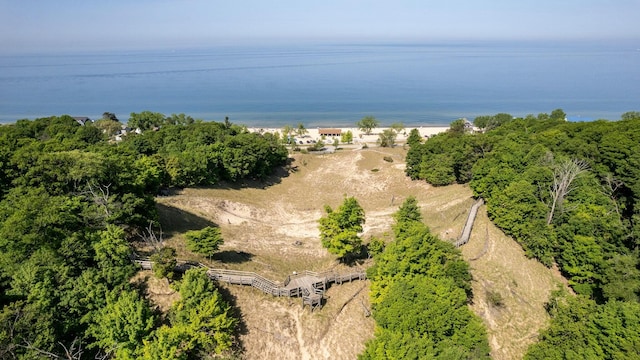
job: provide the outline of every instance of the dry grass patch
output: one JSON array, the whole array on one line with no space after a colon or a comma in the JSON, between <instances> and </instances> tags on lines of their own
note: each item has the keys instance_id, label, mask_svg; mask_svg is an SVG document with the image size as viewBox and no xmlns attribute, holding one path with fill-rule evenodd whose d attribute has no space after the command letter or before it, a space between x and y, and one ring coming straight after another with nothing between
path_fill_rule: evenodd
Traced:
<instances>
[{"instance_id":1,"label":"dry grass patch","mask_svg":"<svg viewBox=\"0 0 640 360\"><path fill-rule=\"evenodd\" d=\"M340 272L353 271L338 263L320 244L317 220L324 215L324 205L339 206L345 196L355 196L366 212L363 239L390 234L392 215L408 196L417 197L426 224L443 239L454 239L459 236L473 201L469 186L457 185L435 188L423 182L410 180L404 173L404 158L406 151L400 147L390 149L372 148L359 150L345 149L329 155L293 154L292 172L280 179L272 179L268 186L241 187L224 185L210 189L186 189L172 196L158 198L161 219L168 244L176 248L180 256L195 259L214 267L253 271L279 282L294 271L335 269ZM368 281L355 281L349 284L331 287L327 293L328 300L322 309L313 313L301 309L300 299L275 298L250 287L225 286L228 295L242 314L246 331L241 335L245 358L312 359L353 359L363 350L366 340L373 336L374 321L364 315L364 308L369 308ZM491 224L486 217L486 212L480 211L470 242L462 248L463 255L471 264L475 297L472 309L482 317L488 328L493 356L498 359L519 359L547 320L543 307L549 293L560 280L551 271L534 261L526 259L520 247ZM184 246L183 232L199 227L219 225L225 242L220 254L209 259L191 254ZM499 294L504 302L502 307L491 306L491 294ZM385 161L384 156L392 157L393 162Z\"/></svg>"}]
</instances>

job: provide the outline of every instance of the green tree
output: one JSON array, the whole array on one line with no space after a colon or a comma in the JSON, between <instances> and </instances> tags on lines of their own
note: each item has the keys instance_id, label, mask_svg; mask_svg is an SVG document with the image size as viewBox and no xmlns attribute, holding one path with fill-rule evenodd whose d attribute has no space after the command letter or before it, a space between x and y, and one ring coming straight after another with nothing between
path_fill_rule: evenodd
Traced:
<instances>
[{"instance_id":1,"label":"green tree","mask_svg":"<svg viewBox=\"0 0 640 360\"><path fill-rule=\"evenodd\" d=\"M567 116L565 112L561 109L556 109L551 112L550 117L551 120L561 121L565 121Z\"/></svg>"},{"instance_id":2,"label":"green tree","mask_svg":"<svg viewBox=\"0 0 640 360\"><path fill-rule=\"evenodd\" d=\"M115 122L119 122L118 118L117 117L114 113L108 112L104 112L101 119L115 121Z\"/></svg>"},{"instance_id":3,"label":"green tree","mask_svg":"<svg viewBox=\"0 0 640 360\"><path fill-rule=\"evenodd\" d=\"M79 142L83 142L89 145L93 145L98 143L102 141L104 136L102 130L97 127L92 123L87 123L87 124L78 128L75 133L75 140Z\"/></svg>"},{"instance_id":4,"label":"green tree","mask_svg":"<svg viewBox=\"0 0 640 360\"><path fill-rule=\"evenodd\" d=\"M597 305L594 301L582 296L565 296L551 300L553 305L549 309L552 319L549 327L540 334L538 342L530 346L525 356L526 360L541 359L634 359L640 356L640 304L633 302L625 302L611 301L603 305Z\"/></svg>"},{"instance_id":5,"label":"green tree","mask_svg":"<svg viewBox=\"0 0 640 360\"><path fill-rule=\"evenodd\" d=\"M420 135L419 130L415 128L411 129L411 130L407 139L407 144L412 147L421 144L422 139Z\"/></svg>"},{"instance_id":6,"label":"green tree","mask_svg":"<svg viewBox=\"0 0 640 360\"><path fill-rule=\"evenodd\" d=\"M377 140L378 144L382 147L392 147L395 145L395 141L397 134L393 129L386 129L381 133L379 135L379 139Z\"/></svg>"},{"instance_id":7,"label":"green tree","mask_svg":"<svg viewBox=\"0 0 640 360\"><path fill-rule=\"evenodd\" d=\"M397 224L405 223L410 222L422 222L422 217L418 203L417 199L413 196L408 196L398 210L393 216Z\"/></svg>"},{"instance_id":8,"label":"green tree","mask_svg":"<svg viewBox=\"0 0 640 360\"><path fill-rule=\"evenodd\" d=\"M187 271L179 285L181 299L172 306L170 317L173 327L179 328L183 326L189 335L193 348L208 352L220 353L230 348L233 341L233 334L238 321L231 314L231 310L220 294L213 286L204 269L195 268Z\"/></svg>"},{"instance_id":9,"label":"green tree","mask_svg":"<svg viewBox=\"0 0 640 360\"><path fill-rule=\"evenodd\" d=\"M622 120L631 120L640 119L640 111L630 111L622 114L621 117Z\"/></svg>"},{"instance_id":10,"label":"green tree","mask_svg":"<svg viewBox=\"0 0 640 360\"><path fill-rule=\"evenodd\" d=\"M353 141L353 133L349 130L341 134L341 141L342 143L351 144Z\"/></svg>"},{"instance_id":11,"label":"green tree","mask_svg":"<svg viewBox=\"0 0 640 360\"><path fill-rule=\"evenodd\" d=\"M308 133L308 131L305 127L303 123L298 123L296 131L296 133L298 136L302 136Z\"/></svg>"},{"instance_id":12,"label":"green tree","mask_svg":"<svg viewBox=\"0 0 640 360\"><path fill-rule=\"evenodd\" d=\"M191 230L184 234L187 242L187 248L191 251L210 257L215 253L224 242L219 227L208 227L198 230Z\"/></svg>"},{"instance_id":13,"label":"green tree","mask_svg":"<svg viewBox=\"0 0 640 360\"><path fill-rule=\"evenodd\" d=\"M432 185L439 186L449 185L455 182L456 179L454 171L454 159L448 154L445 153L441 154L434 154L430 156L424 156L421 164L420 165L419 177L425 180Z\"/></svg>"},{"instance_id":14,"label":"green tree","mask_svg":"<svg viewBox=\"0 0 640 360\"><path fill-rule=\"evenodd\" d=\"M165 123L169 125L177 125L184 126L193 124L195 121L192 117L184 114L185 113L181 113L179 114L173 114L165 119L164 122Z\"/></svg>"},{"instance_id":15,"label":"green tree","mask_svg":"<svg viewBox=\"0 0 640 360\"><path fill-rule=\"evenodd\" d=\"M94 126L99 129L108 137L112 136L116 134L122 130L122 124L118 121L113 120L108 118L104 118L97 120L94 124Z\"/></svg>"},{"instance_id":16,"label":"green tree","mask_svg":"<svg viewBox=\"0 0 640 360\"><path fill-rule=\"evenodd\" d=\"M364 134L370 135L372 130L376 128L380 125L380 122L373 116L366 116L356 123L356 126L362 131L366 133Z\"/></svg>"},{"instance_id":17,"label":"green tree","mask_svg":"<svg viewBox=\"0 0 640 360\"><path fill-rule=\"evenodd\" d=\"M365 221L365 214L363 209L354 197L347 197L343 202L343 204L334 211L330 206L325 206L325 211L327 215L319 220L319 226L322 245L331 253L337 255L341 258L345 259L360 251L362 242L358 234L363 230L362 226Z\"/></svg>"},{"instance_id":18,"label":"green tree","mask_svg":"<svg viewBox=\"0 0 640 360\"><path fill-rule=\"evenodd\" d=\"M492 118L491 116L483 115L484 116L479 116L474 119L473 122L474 126L479 127L477 128L483 129L487 128L488 124L491 122Z\"/></svg>"},{"instance_id":19,"label":"green tree","mask_svg":"<svg viewBox=\"0 0 640 360\"><path fill-rule=\"evenodd\" d=\"M365 350L360 359L395 358L410 359L434 358L457 359L489 359L489 348L482 322L466 307L471 291L468 264L462 260L460 252L449 243L444 242L433 236L422 222L416 198L408 198L394 216L396 223L394 227L395 239L387 244L382 252L376 256L374 265L368 269L367 274L371 282L371 300L376 327L375 338L367 343Z\"/></svg>"},{"instance_id":20,"label":"green tree","mask_svg":"<svg viewBox=\"0 0 640 360\"><path fill-rule=\"evenodd\" d=\"M489 348L485 331L480 320L473 314L466 304L467 298L464 290L458 288L450 278L434 278L422 276L400 278L391 284L390 293L398 296L388 296L377 306L373 315L377 325L381 328L381 332L389 331L410 334L405 340L412 344L415 338L428 339L431 346L421 350L427 353L433 351L435 357L445 356L455 349L456 358L483 358L488 359ZM381 341L375 342L368 346L379 347L391 347L395 349L404 347L409 344L395 344L390 346ZM395 354L387 353L387 357L396 358Z\"/></svg>"},{"instance_id":21,"label":"green tree","mask_svg":"<svg viewBox=\"0 0 640 360\"><path fill-rule=\"evenodd\" d=\"M128 126L133 129L139 129L143 131L151 129L155 127L161 126L165 121L165 116L160 113L148 111L144 111L140 113L131 113L128 122Z\"/></svg>"},{"instance_id":22,"label":"green tree","mask_svg":"<svg viewBox=\"0 0 640 360\"><path fill-rule=\"evenodd\" d=\"M291 135L294 131L293 127L287 124L282 129L282 133L284 142L288 144L289 144L292 142Z\"/></svg>"},{"instance_id":23,"label":"green tree","mask_svg":"<svg viewBox=\"0 0 640 360\"><path fill-rule=\"evenodd\" d=\"M452 122L448 130L451 134L455 134L460 135L465 133L466 131L466 123L465 119L457 119Z\"/></svg>"},{"instance_id":24,"label":"green tree","mask_svg":"<svg viewBox=\"0 0 640 360\"><path fill-rule=\"evenodd\" d=\"M397 134L401 133L405 128L404 124L401 122L395 122L390 125L390 129L394 131Z\"/></svg>"},{"instance_id":25,"label":"green tree","mask_svg":"<svg viewBox=\"0 0 640 360\"><path fill-rule=\"evenodd\" d=\"M602 287L603 296L607 299L625 301L638 302L640 299L640 259L637 254L614 254L612 258L607 261L608 263L604 272L604 284Z\"/></svg>"},{"instance_id":26,"label":"green tree","mask_svg":"<svg viewBox=\"0 0 640 360\"><path fill-rule=\"evenodd\" d=\"M159 278L167 278L172 279L174 274L174 270L177 264L176 255L176 249L169 247L163 247L151 256L150 260L153 262L153 271L155 276Z\"/></svg>"},{"instance_id":27,"label":"green tree","mask_svg":"<svg viewBox=\"0 0 640 360\"><path fill-rule=\"evenodd\" d=\"M189 354L194 351L193 346L190 342L190 337L188 332L184 326L171 327L166 325L163 325L153 333L152 339L143 341L143 346L141 351L142 355L140 358L144 360L185 360L189 359Z\"/></svg>"},{"instance_id":28,"label":"green tree","mask_svg":"<svg viewBox=\"0 0 640 360\"><path fill-rule=\"evenodd\" d=\"M385 247L385 241L381 239L376 237L372 237L367 245L367 250L369 254L370 257L373 257L383 252Z\"/></svg>"},{"instance_id":29,"label":"green tree","mask_svg":"<svg viewBox=\"0 0 640 360\"><path fill-rule=\"evenodd\" d=\"M148 305L135 291L118 291L110 294L107 298L106 306L96 313L87 332L97 340L90 346L101 348L108 352L114 352L117 358L124 358L133 357L137 350L139 345L149 336L154 325L154 318Z\"/></svg>"},{"instance_id":30,"label":"green tree","mask_svg":"<svg viewBox=\"0 0 640 360\"><path fill-rule=\"evenodd\" d=\"M123 283L132 275L135 270L131 261L131 255L132 251L125 239L125 234L123 229L114 225L107 225L106 229L100 232L99 241L94 244L95 259L102 273L108 284L118 284Z\"/></svg>"},{"instance_id":31,"label":"green tree","mask_svg":"<svg viewBox=\"0 0 640 360\"><path fill-rule=\"evenodd\" d=\"M512 120L513 116L509 114L504 113L500 113L492 116L479 116L474 119L473 123L476 127L486 130L484 131L489 131L494 129Z\"/></svg>"}]
</instances>

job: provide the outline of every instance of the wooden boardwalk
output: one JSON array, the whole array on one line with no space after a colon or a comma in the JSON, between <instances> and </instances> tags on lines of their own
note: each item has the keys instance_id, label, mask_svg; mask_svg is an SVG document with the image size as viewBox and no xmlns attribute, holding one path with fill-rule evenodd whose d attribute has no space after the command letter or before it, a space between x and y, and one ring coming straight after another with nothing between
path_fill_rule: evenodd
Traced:
<instances>
[{"instance_id":1,"label":"wooden boardwalk","mask_svg":"<svg viewBox=\"0 0 640 360\"><path fill-rule=\"evenodd\" d=\"M472 206L469 212L465 225L461 234L458 240L453 244L457 247L460 247L468 242L471 234L471 232L479 207L484 204L483 198L479 198Z\"/></svg>"},{"instance_id":2,"label":"wooden boardwalk","mask_svg":"<svg viewBox=\"0 0 640 360\"><path fill-rule=\"evenodd\" d=\"M196 263L187 261L179 261L176 270L180 271L185 271L190 268L199 267L207 269L207 275L214 281L237 285L248 285L273 296L284 297L298 297L302 298L302 307L308 305L312 311L321 307L324 293L330 284L341 284L344 282L350 282L354 280L362 280L366 279L366 273L362 270L346 274L341 274L331 271L319 273L306 271L288 276L283 283L273 281L253 272L240 271L223 269L212 269L200 263ZM154 264L148 259L138 258L133 260L144 269L151 270Z\"/></svg>"}]
</instances>

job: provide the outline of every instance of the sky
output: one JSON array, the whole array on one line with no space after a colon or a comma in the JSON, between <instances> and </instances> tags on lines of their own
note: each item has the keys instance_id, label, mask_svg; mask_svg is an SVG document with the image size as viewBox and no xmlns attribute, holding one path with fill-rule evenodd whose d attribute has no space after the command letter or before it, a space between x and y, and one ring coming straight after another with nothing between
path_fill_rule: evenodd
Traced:
<instances>
[{"instance_id":1,"label":"sky","mask_svg":"<svg viewBox=\"0 0 640 360\"><path fill-rule=\"evenodd\" d=\"M157 0L0 0L0 53L45 50L159 48L201 46L242 42L289 41L410 41L485 40L539 40L640 39L640 25L637 21L640 10L640 0L395 0L391 1L335 0Z\"/></svg>"}]
</instances>

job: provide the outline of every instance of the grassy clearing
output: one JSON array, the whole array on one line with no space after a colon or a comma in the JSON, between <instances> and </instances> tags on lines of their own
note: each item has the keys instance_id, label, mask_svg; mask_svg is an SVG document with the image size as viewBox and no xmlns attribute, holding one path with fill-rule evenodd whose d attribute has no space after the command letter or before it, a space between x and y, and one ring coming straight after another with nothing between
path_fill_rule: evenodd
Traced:
<instances>
[{"instance_id":1,"label":"grassy clearing","mask_svg":"<svg viewBox=\"0 0 640 360\"><path fill-rule=\"evenodd\" d=\"M391 216L408 196L415 196L420 204L425 221L434 233L445 239L453 239L459 236L473 200L468 186L458 185L435 188L423 182L410 181L404 174L404 156L406 152L402 147L386 149L372 147L364 150L345 149L330 155L295 154L288 176L251 186L222 186L212 189L186 189L172 196L158 198L160 215L166 242L178 250L179 257L194 259L215 267L252 271L279 282L294 271L335 269L342 272L351 271L320 247L317 221L324 213L324 204L337 207L345 196L355 196L366 212L364 238L389 235L392 221ZM229 286L223 290L241 312L243 319L242 344L246 358L312 359L337 358L354 358L363 350L366 340L373 336L374 321L364 313L369 306L368 281L355 281L350 284L331 287L327 293L328 300L323 309L314 313L302 310L299 299L274 298L249 287ZM526 259L520 247L491 224L481 208L470 242L462 248L463 255L470 262L474 279L474 303L471 308L482 317L489 330L492 355L497 359L519 359L546 321L543 305L549 293L561 281L552 272L534 261ZM221 253L210 259L190 253L184 245L183 232L213 224L220 226L225 243L221 248ZM503 306L497 307L490 304L497 293L502 298Z\"/></svg>"}]
</instances>

